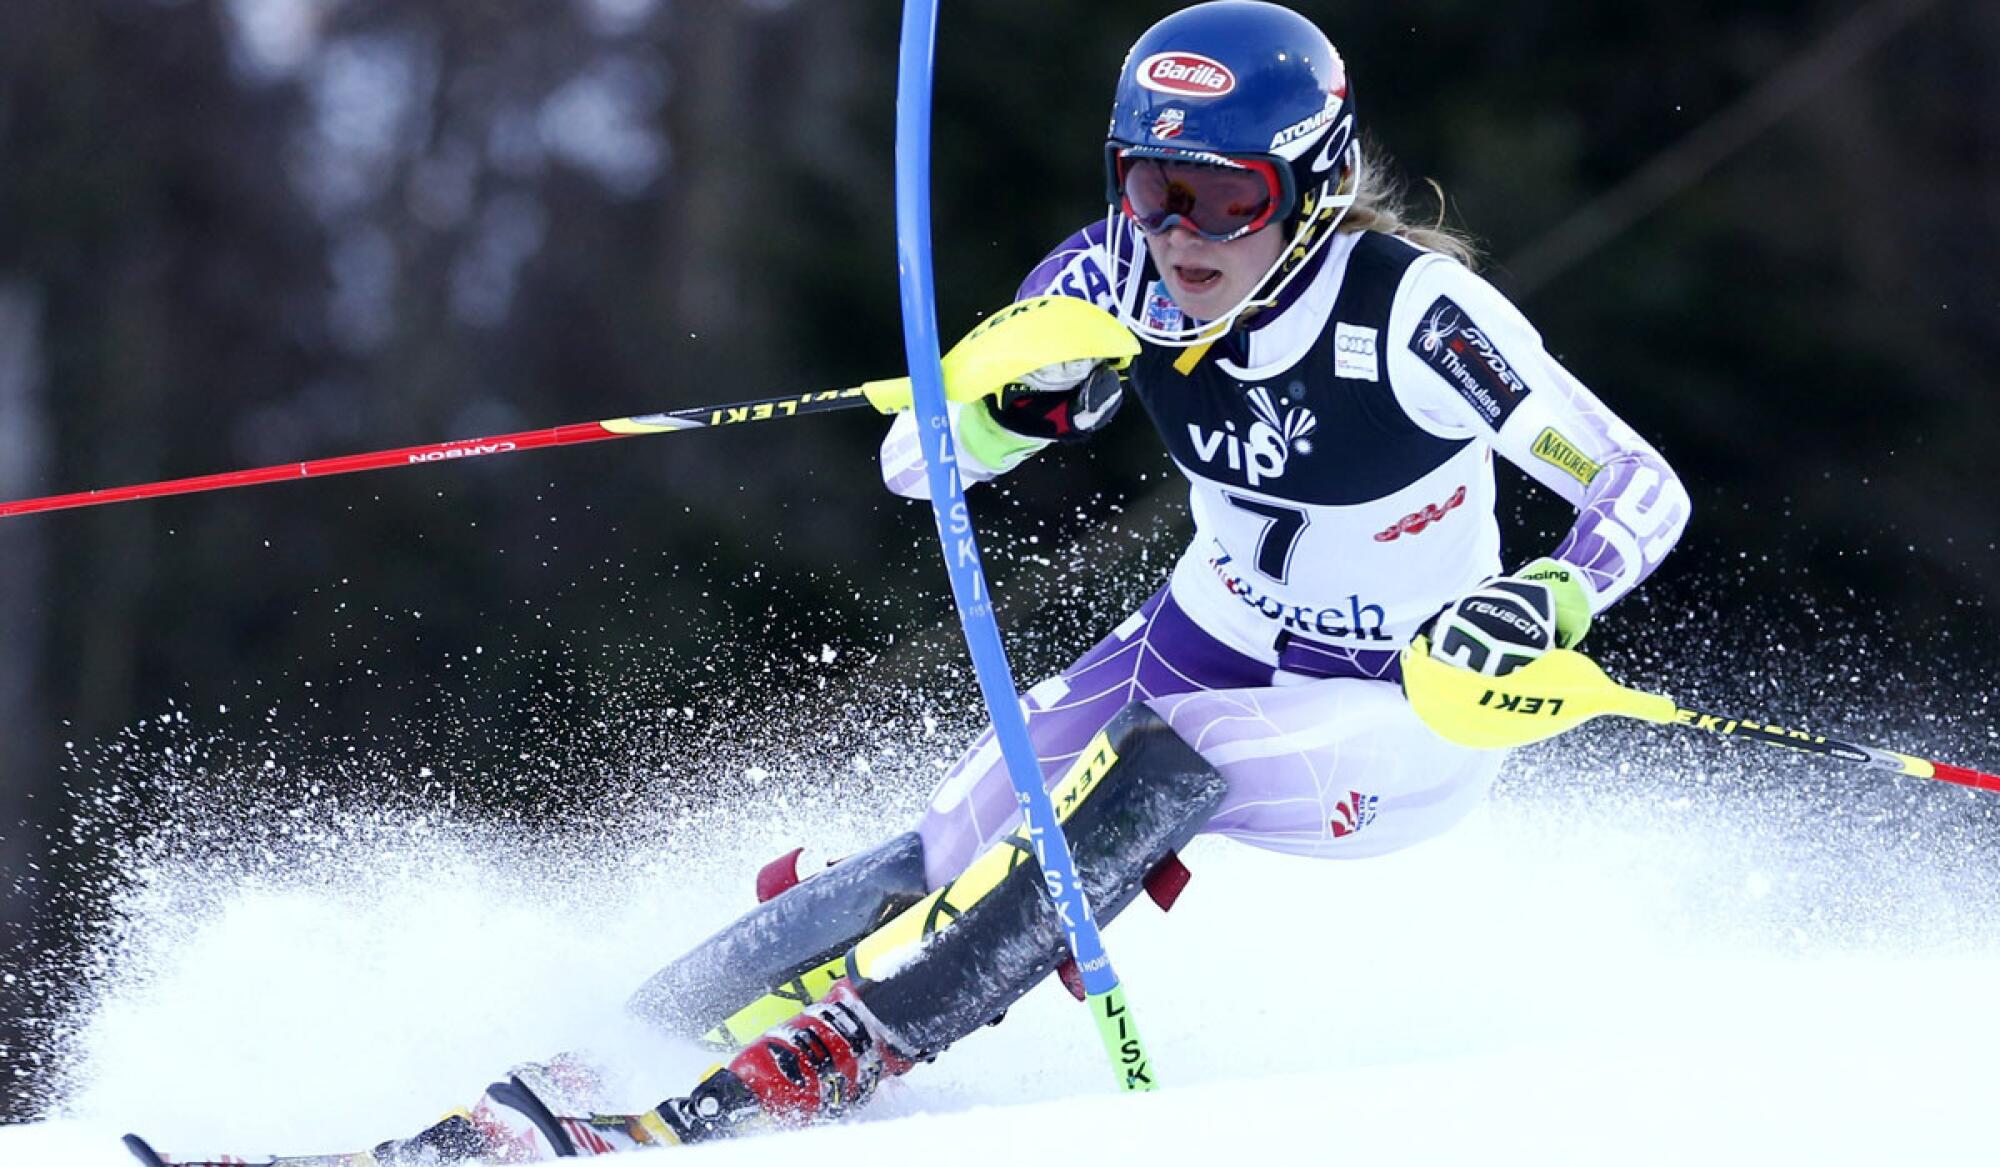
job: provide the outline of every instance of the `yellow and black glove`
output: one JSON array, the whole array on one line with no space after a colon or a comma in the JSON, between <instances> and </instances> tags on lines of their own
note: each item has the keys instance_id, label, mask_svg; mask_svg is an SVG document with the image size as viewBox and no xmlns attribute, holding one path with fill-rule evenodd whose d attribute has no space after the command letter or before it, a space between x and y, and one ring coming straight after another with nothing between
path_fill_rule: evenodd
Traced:
<instances>
[{"instance_id":1,"label":"yellow and black glove","mask_svg":"<svg viewBox=\"0 0 2000 1167\"><path fill-rule=\"evenodd\" d=\"M1591 621L1591 591L1578 569L1557 559L1543 558L1512 574L1491 579L1446 608L1428 628L1431 657L1484 675L1501 677L1536 659L1552 647L1573 648L1587 634Z\"/></svg>"},{"instance_id":2,"label":"yellow and black glove","mask_svg":"<svg viewBox=\"0 0 2000 1167\"><path fill-rule=\"evenodd\" d=\"M1006 386L997 396L986 398L986 408L996 424L1016 436L1045 441L1072 443L1085 441L1109 422L1122 401L1123 386L1118 372L1106 363L1085 359L1052 364L1028 373L1019 382Z\"/></svg>"}]
</instances>

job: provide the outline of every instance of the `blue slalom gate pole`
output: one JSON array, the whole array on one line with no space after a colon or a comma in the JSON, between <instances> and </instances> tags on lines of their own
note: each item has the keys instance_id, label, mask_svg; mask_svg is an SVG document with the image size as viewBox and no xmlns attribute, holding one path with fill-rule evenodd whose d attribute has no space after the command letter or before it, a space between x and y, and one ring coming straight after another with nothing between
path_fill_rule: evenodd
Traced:
<instances>
[{"instance_id":1,"label":"blue slalom gate pole","mask_svg":"<svg viewBox=\"0 0 2000 1167\"><path fill-rule=\"evenodd\" d=\"M935 315L930 206L930 130L938 0L906 0L901 31L896 120L896 213L900 291L907 359L933 506L953 592L975 672L1052 901L1082 976L1088 1005L1125 1090L1154 1089L1150 1064L1076 872L1071 853L1043 782L994 615L957 466L955 445L947 412Z\"/></svg>"}]
</instances>

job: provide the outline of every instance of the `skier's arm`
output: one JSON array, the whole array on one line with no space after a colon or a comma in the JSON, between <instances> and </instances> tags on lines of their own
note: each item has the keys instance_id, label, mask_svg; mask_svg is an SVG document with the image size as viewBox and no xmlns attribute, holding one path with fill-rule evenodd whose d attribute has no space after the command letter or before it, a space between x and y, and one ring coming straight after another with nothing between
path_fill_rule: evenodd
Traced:
<instances>
[{"instance_id":1,"label":"skier's arm","mask_svg":"<svg viewBox=\"0 0 2000 1167\"><path fill-rule=\"evenodd\" d=\"M1621 598L1654 571L1684 530L1692 504L1679 479L1663 457L1548 353L1535 329L1505 297L1472 272L1444 257L1426 257L1413 267L1397 299L1389 339L1400 401L1413 420L1445 437L1479 436L1491 442L1503 457L1578 508L1577 520L1550 558L1580 585L1582 612L1576 613L1564 642L1574 642L1593 615Z\"/></svg>"},{"instance_id":2,"label":"skier's arm","mask_svg":"<svg viewBox=\"0 0 2000 1167\"><path fill-rule=\"evenodd\" d=\"M1011 388L998 402L948 403L948 413L958 454L960 477L966 486L990 480L1011 470L1053 442L1086 435L1105 425L1118 404L1117 381L1094 375L1096 369L1054 366L1028 378L1028 384ZM1044 295L1068 295L1109 306L1110 284L1103 274L1102 226L1078 231L1036 266L1017 292L1016 301ZM910 498L929 498L923 446L914 414L906 412L896 417L881 447L883 481L892 492Z\"/></svg>"},{"instance_id":3,"label":"skier's arm","mask_svg":"<svg viewBox=\"0 0 2000 1167\"><path fill-rule=\"evenodd\" d=\"M954 435L961 480L967 486L988 481L1011 470L1050 442L1011 434L999 426L983 403L946 403ZM881 448L881 466L885 484L894 493L912 499L928 499L930 494L923 449L914 412L905 411L895 418Z\"/></svg>"}]
</instances>

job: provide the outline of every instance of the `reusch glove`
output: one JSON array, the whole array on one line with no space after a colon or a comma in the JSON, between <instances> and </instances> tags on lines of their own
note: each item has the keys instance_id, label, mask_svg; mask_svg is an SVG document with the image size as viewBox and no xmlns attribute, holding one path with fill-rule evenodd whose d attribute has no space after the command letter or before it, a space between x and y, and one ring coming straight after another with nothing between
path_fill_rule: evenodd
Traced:
<instances>
[{"instance_id":1,"label":"reusch glove","mask_svg":"<svg viewBox=\"0 0 2000 1167\"><path fill-rule=\"evenodd\" d=\"M1579 569L1565 561L1544 557L1528 564L1515 573L1513 578L1547 586L1555 608L1556 647L1573 648L1583 640L1591 627L1593 590Z\"/></svg>"},{"instance_id":2,"label":"reusch glove","mask_svg":"<svg viewBox=\"0 0 2000 1167\"><path fill-rule=\"evenodd\" d=\"M1106 364L1086 358L1046 366L1024 375L1021 382L1006 386L997 396L985 399L988 413L1000 427L1016 435L1039 440L1072 443L1084 441L1109 422L1122 401L1123 388L1118 372Z\"/></svg>"},{"instance_id":3,"label":"reusch glove","mask_svg":"<svg viewBox=\"0 0 2000 1167\"><path fill-rule=\"evenodd\" d=\"M1447 607L1430 626L1430 656L1487 676L1504 676L1538 658L1552 647L1572 647L1584 637L1590 625L1589 592L1578 571L1569 565L1546 557L1529 565L1516 574L1492 579Z\"/></svg>"}]
</instances>

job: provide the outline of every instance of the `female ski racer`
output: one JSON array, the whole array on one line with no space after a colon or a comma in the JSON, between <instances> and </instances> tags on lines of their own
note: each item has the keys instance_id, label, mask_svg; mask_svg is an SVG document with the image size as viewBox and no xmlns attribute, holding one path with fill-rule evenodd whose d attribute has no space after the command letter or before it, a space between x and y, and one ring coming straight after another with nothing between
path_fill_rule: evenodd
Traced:
<instances>
[{"instance_id":1,"label":"female ski racer","mask_svg":"<svg viewBox=\"0 0 2000 1167\"><path fill-rule=\"evenodd\" d=\"M1493 675L1581 639L1594 617L1654 571L1687 522L1690 500L1668 464L1552 357L1520 311L1472 270L1470 249L1449 233L1406 226L1358 143L1351 81L1328 38L1298 13L1256 0L1219 0L1166 17L1133 45L1119 79L1105 155L1110 215L1069 238L1032 271L1019 294L1080 296L1115 312L1144 344L1125 376L1188 482L1196 534L1163 587L1070 668L1024 695L1031 739L1062 804L1079 873L1101 919L1113 917L1143 886L1167 896L1177 848L1196 832L1220 833L1259 847L1327 858L1378 856L1447 830L1486 796L1505 754L1450 745L1418 721L1399 688L1398 652L1425 630L1432 655ZM517 1068L472 1108L357 1162L529 1161L714 1137L755 1125L830 1117L1004 1010L1067 956L1028 850L1009 838L1020 824L1015 797L990 730L949 771L917 828L780 892L791 868L767 868L766 902L654 977L632 1003L650 1022L744 1048L691 1092L640 1115L595 1115L586 1070L566 1060ZM1112 417L1126 388L1111 368L1085 361L1041 369L994 400L952 409L962 474L972 483L1002 475L1050 444L1088 438ZM1502 575L1493 465L1495 451L1577 507L1577 521L1552 553ZM927 493L914 418L901 416L882 446L883 476L899 495Z\"/></svg>"}]
</instances>

